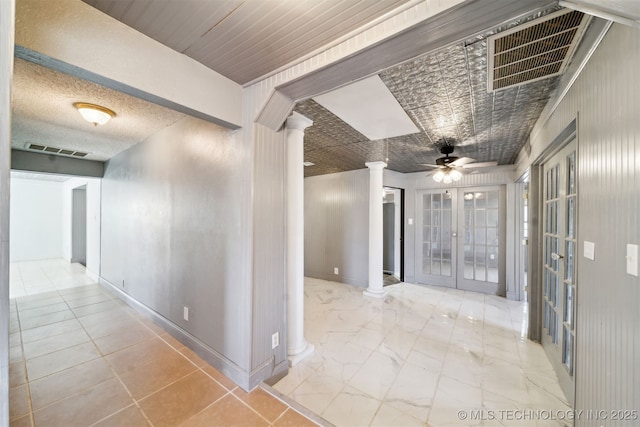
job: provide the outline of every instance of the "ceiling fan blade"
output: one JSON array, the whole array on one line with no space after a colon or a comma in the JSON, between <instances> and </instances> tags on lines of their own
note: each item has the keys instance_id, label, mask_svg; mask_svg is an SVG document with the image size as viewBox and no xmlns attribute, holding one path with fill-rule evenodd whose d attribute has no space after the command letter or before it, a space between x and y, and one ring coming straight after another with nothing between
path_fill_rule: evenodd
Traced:
<instances>
[{"instance_id":1,"label":"ceiling fan blade","mask_svg":"<svg viewBox=\"0 0 640 427\"><path fill-rule=\"evenodd\" d=\"M448 164L451 166L458 167L464 167L464 165L471 163L475 161L476 160L468 157L461 157L463 158L458 158L458 159Z\"/></svg>"},{"instance_id":2,"label":"ceiling fan blade","mask_svg":"<svg viewBox=\"0 0 640 427\"><path fill-rule=\"evenodd\" d=\"M440 165L426 164L420 164L418 165L434 168L441 168L441 166Z\"/></svg>"},{"instance_id":3,"label":"ceiling fan blade","mask_svg":"<svg viewBox=\"0 0 640 427\"><path fill-rule=\"evenodd\" d=\"M490 167L494 167L498 165L498 161L492 161L490 162L489 162L469 163L462 166L464 168L477 168Z\"/></svg>"}]
</instances>

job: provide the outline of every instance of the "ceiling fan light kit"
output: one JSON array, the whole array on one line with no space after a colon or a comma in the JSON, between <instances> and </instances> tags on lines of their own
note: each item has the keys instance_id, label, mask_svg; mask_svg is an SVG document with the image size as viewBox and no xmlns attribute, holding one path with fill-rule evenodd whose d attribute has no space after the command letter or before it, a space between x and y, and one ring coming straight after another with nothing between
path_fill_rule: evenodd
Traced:
<instances>
[{"instance_id":1,"label":"ceiling fan light kit","mask_svg":"<svg viewBox=\"0 0 640 427\"><path fill-rule=\"evenodd\" d=\"M73 104L73 105L79 112L83 119L97 127L99 125L103 125L107 123L110 119L116 115L115 112L105 107L99 106L99 105L81 102L77 102Z\"/></svg>"},{"instance_id":2,"label":"ceiling fan light kit","mask_svg":"<svg viewBox=\"0 0 640 427\"><path fill-rule=\"evenodd\" d=\"M427 164L422 165L439 169L431 176L435 182L449 184L455 181L459 181L463 175L457 168L469 169L471 168L490 167L497 166L497 162L492 162L474 163L475 159L464 157L448 156L454 152L454 145L445 145L440 148L440 151L445 157L438 158L435 165Z\"/></svg>"}]
</instances>

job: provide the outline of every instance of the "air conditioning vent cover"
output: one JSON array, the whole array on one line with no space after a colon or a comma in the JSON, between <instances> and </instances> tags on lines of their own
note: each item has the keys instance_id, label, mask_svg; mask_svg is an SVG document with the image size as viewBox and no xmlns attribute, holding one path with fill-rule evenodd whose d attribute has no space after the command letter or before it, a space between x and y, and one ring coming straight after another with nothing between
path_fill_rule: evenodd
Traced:
<instances>
[{"instance_id":1,"label":"air conditioning vent cover","mask_svg":"<svg viewBox=\"0 0 640 427\"><path fill-rule=\"evenodd\" d=\"M583 35L588 19L586 15L578 11L562 10L542 18L497 34L488 38L488 92L491 92L559 75L563 73L568 65Z\"/></svg>"},{"instance_id":2,"label":"air conditioning vent cover","mask_svg":"<svg viewBox=\"0 0 640 427\"><path fill-rule=\"evenodd\" d=\"M84 157L88 155L88 153L84 152L65 149L55 147L39 145L40 144L28 144L27 149L34 151L38 151L48 153L76 157Z\"/></svg>"}]
</instances>

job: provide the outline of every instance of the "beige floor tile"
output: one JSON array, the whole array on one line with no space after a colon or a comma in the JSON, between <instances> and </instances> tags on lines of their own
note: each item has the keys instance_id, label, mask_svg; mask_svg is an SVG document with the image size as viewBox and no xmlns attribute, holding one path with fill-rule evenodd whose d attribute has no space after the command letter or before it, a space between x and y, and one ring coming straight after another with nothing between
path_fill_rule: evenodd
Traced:
<instances>
[{"instance_id":1,"label":"beige floor tile","mask_svg":"<svg viewBox=\"0 0 640 427\"><path fill-rule=\"evenodd\" d=\"M69 306L64 302L60 302L55 304L49 304L34 308L26 309L20 308L19 313L20 319L23 320L28 318L35 317L43 315L62 311L69 310Z\"/></svg>"},{"instance_id":2,"label":"beige floor tile","mask_svg":"<svg viewBox=\"0 0 640 427\"><path fill-rule=\"evenodd\" d=\"M9 366L9 386L12 387L25 384L26 382L26 375L25 364L23 360L18 362L12 363Z\"/></svg>"},{"instance_id":3,"label":"beige floor tile","mask_svg":"<svg viewBox=\"0 0 640 427\"><path fill-rule=\"evenodd\" d=\"M30 389L33 408L35 410L39 409L52 403L78 393L95 386L100 383L110 379L114 378L114 375L106 362L102 358L98 358L37 380L30 382Z\"/></svg>"},{"instance_id":4,"label":"beige floor tile","mask_svg":"<svg viewBox=\"0 0 640 427\"><path fill-rule=\"evenodd\" d=\"M100 357L100 354L93 343L89 342L41 356L27 361L27 371L30 381L70 368L77 365Z\"/></svg>"},{"instance_id":5,"label":"beige floor tile","mask_svg":"<svg viewBox=\"0 0 640 427\"><path fill-rule=\"evenodd\" d=\"M169 385L190 373L194 372L197 368L177 352L173 352L164 357L139 366L134 369L118 374L122 381L135 399L139 400Z\"/></svg>"},{"instance_id":6,"label":"beige floor tile","mask_svg":"<svg viewBox=\"0 0 640 427\"><path fill-rule=\"evenodd\" d=\"M238 387L235 383L225 376L219 371L215 368L207 364L201 367L201 369L228 390L233 390Z\"/></svg>"},{"instance_id":7,"label":"beige floor tile","mask_svg":"<svg viewBox=\"0 0 640 427\"><path fill-rule=\"evenodd\" d=\"M74 314L71 310L67 309L66 310L48 314L32 317L27 318L20 321L20 326L23 331L29 329L64 321L75 318Z\"/></svg>"},{"instance_id":8,"label":"beige floor tile","mask_svg":"<svg viewBox=\"0 0 640 427\"><path fill-rule=\"evenodd\" d=\"M94 339L95 344L103 355L110 354L117 351L134 345L140 342L152 339L157 336L155 334L141 324L134 324L122 330L118 333L111 334L106 336Z\"/></svg>"},{"instance_id":9,"label":"beige floor tile","mask_svg":"<svg viewBox=\"0 0 640 427\"><path fill-rule=\"evenodd\" d=\"M290 408L272 425L278 427L308 427L317 426L317 424L311 421L293 409Z\"/></svg>"},{"instance_id":10,"label":"beige floor tile","mask_svg":"<svg viewBox=\"0 0 640 427\"><path fill-rule=\"evenodd\" d=\"M146 427L150 425L140 410L138 406L132 405L110 416L94 425L97 427Z\"/></svg>"},{"instance_id":11,"label":"beige floor tile","mask_svg":"<svg viewBox=\"0 0 640 427\"><path fill-rule=\"evenodd\" d=\"M151 362L156 359L168 357L176 351L168 346L165 342L158 338L145 341L106 356L106 358L113 368L116 373L120 374L135 369Z\"/></svg>"},{"instance_id":12,"label":"beige floor tile","mask_svg":"<svg viewBox=\"0 0 640 427\"><path fill-rule=\"evenodd\" d=\"M277 419L287 410L288 406L269 393L258 387L249 393L239 388L236 388L233 393L270 422L273 422Z\"/></svg>"},{"instance_id":13,"label":"beige floor tile","mask_svg":"<svg viewBox=\"0 0 640 427\"><path fill-rule=\"evenodd\" d=\"M227 427L231 426L238 427L254 427L269 426L268 422L246 406L236 397L232 394L229 394L219 401L210 406L198 414L190 418L182 424L182 427Z\"/></svg>"},{"instance_id":14,"label":"beige floor tile","mask_svg":"<svg viewBox=\"0 0 640 427\"><path fill-rule=\"evenodd\" d=\"M30 410L27 388L26 384L9 389L9 405L10 419L20 418L25 415L29 414Z\"/></svg>"},{"instance_id":15,"label":"beige floor tile","mask_svg":"<svg viewBox=\"0 0 640 427\"><path fill-rule=\"evenodd\" d=\"M67 332L57 335L39 339L39 340L24 344L24 356L27 360L60 350L88 342L90 338L83 329L78 329Z\"/></svg>"},{"instance_id":16,"label":"beige floor tile","mask_svg":"<svg viewBox=\"0 0 640 427\"><path fill-rule=\"evenodd\" d=\"M35 424L50 427L88 426L117 411L121 410L132 403L131 398L118 380L114 378L98 385L79 394L74 395L40 410L34 411Z\"/></svg>"},{"instance_id":17,"label":"beige floor tile","mask_svg":"<svg viewBox=\"0 0 640 427\"><path fill-rule=\"evenodd\" d=\"M14 419L13 418L10 422L10 427L32 427L32 419L30 414L24 416Z\"/></svg>"},{"instance_id":18,"label":"beige floor tile","mask_svg":"<svg viewBox=\"0 0 640 427\"><path fill-rule=\"evenodd\" d=\"M22 331L22 339L25 344L45 338L50 337L75 330L82 329L82 325L74 318L67 320Z\"/></svg>"},{"instance_id":19,"label":"beige floor tile","mask_svg":"<svg viewBox=\"0 0 640 427\"><path fill-rule=\"evenodd\" d=\"M198 370L140 401L139 404L142 409L154 426L163 427L175 426L198 413L227 393L225 389L202 372Z\"/></svg>"}]
</instances>

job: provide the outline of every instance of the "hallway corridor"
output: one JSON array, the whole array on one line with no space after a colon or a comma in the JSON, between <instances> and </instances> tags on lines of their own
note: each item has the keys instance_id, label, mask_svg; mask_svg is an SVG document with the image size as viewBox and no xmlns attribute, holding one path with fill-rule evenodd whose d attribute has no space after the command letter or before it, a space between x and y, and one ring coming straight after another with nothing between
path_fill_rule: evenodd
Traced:
<instances>
[{"instance_id":1,"label":"hallway corridor","mask_svg":"<svg viewBox=\"0 0 640 427\"><path fill-rule=\"evenodd\" d=\"M98 285L65 288L12 299L10 305L10 412L11 426L42 426L46 427L117 426L310 426L317 425L262 388L246 393L170 335Z\"/></svg>"},{"instance_id":2,"label":"hallway corridor","mask_svg":"<svg viewBox=\"0 0 640 427\"><path fill-rule=\"evenodd\" d=\"M78 263L71 263L61 258L44 260L13 262L10 265L10 298L15 298L30 295L34 295L47 292L66 289L96 283L96 280L87 275L85 267Z\"/></svg>"}]
</instances>

